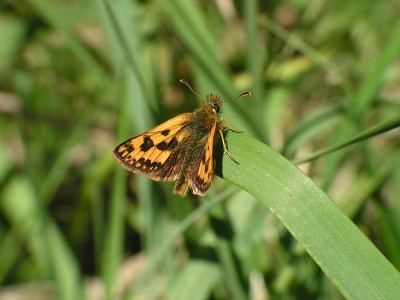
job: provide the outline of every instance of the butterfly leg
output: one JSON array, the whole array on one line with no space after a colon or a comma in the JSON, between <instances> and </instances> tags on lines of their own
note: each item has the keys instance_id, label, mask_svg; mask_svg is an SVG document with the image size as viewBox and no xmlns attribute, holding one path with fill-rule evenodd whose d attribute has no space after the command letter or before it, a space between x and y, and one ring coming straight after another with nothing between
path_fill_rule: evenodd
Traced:
<instances>
[{"instance_id":1,"label":"butterfly leg","mask_svg":"<svg viewBox=\"0 0 400 300\"><path fill-rule=\"evenodd\" d=\"M222 129L219 130L219 131L222 141L224 150L231 160L237 164L240 164L232 157L227 148L223 134Z\"/></svg>"},{"instance_id":2,"label":"butterfly leg","mask_svg":"<svg viewBox=\"0 0 400 300\"><path fill-rule=\"evenodd\" d=\"M234 127L228 120L223 117L221 117L220 120L220 122L225 121L227 123L231 130L235 131L234 132L242 133L244 132Z\"/></svg>"}]
</instances>

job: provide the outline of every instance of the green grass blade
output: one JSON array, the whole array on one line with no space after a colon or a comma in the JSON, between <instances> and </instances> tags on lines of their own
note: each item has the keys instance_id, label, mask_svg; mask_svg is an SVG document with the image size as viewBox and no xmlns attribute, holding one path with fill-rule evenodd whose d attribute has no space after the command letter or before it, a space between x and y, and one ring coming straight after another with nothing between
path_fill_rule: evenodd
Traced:
<instances>
[{"instance_id":1,"label":"green grass blade","mask_svg":"<svg viewBox=\"0 0 400 300\"><path fill-rule=\"evenodd\" d=\"M324 109L315 111L312 113L299 123L295 130L287 137L285 144L281 152L285 157L292 157L299 147L307 142L309 142L311 138L319 136L326 128L330 128L335 121L341 116L343 110L340 105L334 105Z\"/></svg>"},{"instance_id":2,"label":"green grass blade","mask_svg":"<svg viewBox=\"0 0 400 300\"><path fill-rule=\"evenodd\" d=\"M338 145L326 148L319 151L305 158L297 159L292 163L297 164L308 162L337 150L341 149L356 143L363 141L380 134L391 130L400 127L400 117L396 117L388 121L383 122L368 129L362 132L353 138L349 140Z\"/></svg>"},{"instance_id":3,"label":"green grass blade","mask_svg":"<svg viewBox=\"0 0 400 300\"><path fill-rule=\"evenodd\" d=\"M364 77L362 82L356 91L348 93L347 97L350 101L347 112L351 118L343 119L343 124L337 130L337 134L336 143L340 143L348 139L355 131L355 124L359 124L365 113L375 100L381 86L384 75L391 65L395 63L398 59L400 54L400 22L393 25L393 29L386 43L381 47L382 49L381 53L376 60L370 63L371 67L370 68ZM322 185L325 189L329 186L337 170L344 155L342 152L337 152L329 157L324 173L324 181Z\"/></svg>"},{"instance_id":4,"label":"green grass blade","mask_svg":"<svg viewBox=\"0 0 400 300\"><path fill-rule=\"evenodd\" d=\"M226 66L220 62L215 49L217 37L208 23L207 20L198 7L195 1L170 0L166 2L168 17L171 21L177 33L184 43L191 55L194 67L207 81L207 89L217 94L226 99L237 96L239 92L235 90L233 82ZM254 117L250 114L243 101L234 101L229 106L225 106L224 111L236 114L241 119L246 120L245 124L260 136L262 136L253 121Z\"/></svg>"},{"instance_id":5,"label":"green grass blade","mask_svg":"<svg viewBox=\"0 0 400 300\"><path fill-rule=\"evenodd\" d=\"M221 206L217 206L212 210L210 219L214 234L216 235L216 244L215 249L223 271L224 277L224 281L233 295L235 295L236 299L246 299L247 297L242 280L243 276L240 269L237 256L234 250L233 243L234 229L233 231L232 223L226 210Z\"/></svg>"},{"instance_id":6,"label":"green grass blade","mask_svg":"<svg viewBox=\"0 0 400 300\"><path fill-rule=\"evenodd\" d=\"M265 115L262 110L254 108L257 107L262 107L264 100L264 67L266 58L265 57L267 52L264 45L258 42L260 34L258 25L255 21L259 12L258 1L252 0L243 2L243 9L245 16L244 21L245 19L246 52L246 60L251 76L252 87L251 88L254 100L252 100L258 104L251 110L252 116L260 121L257 122L259 133L263 134L263 140L269 140L268 130L265 130L264 124L266 123L264 119Z\"/></svg>"},{"instance_id":7,"label":"green grass blade","mask_svg":"<svg viewBox=\"0 0 400 300\"><path fill-rule=\"evenodd\" d=\"M71 300L78 299L85 299L83 295L83 287L80 272L80 267L74 255L59 229L49 217L47 223L42 227L44 239L47 244L47 248L50 262L55 280L59 299Z\"/></svg>"},{"instance_id":8,"label":"green grass blade","mask_svg":"<svg viewBox=\"0 0 400 300\"><path fill-rule=\"evenodd\" d=\"M236 164L223 154L222 165L217 165L217 173L234 184L244 189L273 211L297 240L302 244L314 260L342 293L345 297L353 299L394 299L400 296L400 274L357 227L345 216L325 193L302 172L279 154L273 151L266 145L246 135L229 132L226 137L230 152L240 164Z\"/></svg>"},{"instance_id":9,"label":"green grass blade","mask_svg":"<svg viewBox=\"0 0 400 300\"><path fill-rule=\"evenodd\" d=\"M197 300L208 299L210 296L212 288L217 284L221 276L221 273L217 265L210 262L191 260L175 279L167 295L166 299L177 300L187 300L185 299Z\"/></svg>"},{"instance_id":10,"label":"green grass blade","mask_svg":"<svg viewBox=\"0 0 400 300\"><path fill-rule=\"evenodd\" d=\"M230 97L236 95L232 92L232 88L227 69L218 60L215 51L215 38L208 29L207 23L195 1L172 0L166 3L167 10L166 10L175 29L190 51L196 64L207 74L211 76L211 80L222 95Z\"/></svg>"},{"instance_id":11,"label":"green grass blade","mask_svg":"<svg viewBox=\"0 0 400 300\"><path fill-rule=\"evenodd\" d=\"M99 86L103 85L107 77L106 73L104 71L87 50L81 43L79 43L74 34L73 25L75 24L67 17L63 17L63 11L57 10L57 6L51 5L50 1L36 0L29 0L28 2L39 16L59 32L68 43L68 45L76 56L77 56L88 70L92 70L93 74L96 74L96 82Z\"/></svg>"},{"instance_id":12,"label":"green grass blade","mask_svg":"<svg viewBox=\"0 0 400 300\"><path fill-rule=\"evenodd\" d=\"M389 67L397 61L398 61L400 54L400 23L398 20L397 24L393 24L393 29L387 40L387 44L383 45L381 54L375 62L371 66L370 70L365 77L363 83L358 90L353 99L350 109L350 113L355 114L356 117L361 116L366 109L372 104L382 84L385 73Z\"/></svg>"},{"instance_id":13,"label":"green grass blade","mask_svg":"<svg viewBox=\"0 0 400 300\"><path fill-rule=\"evenodd\" d=\"M37 272L43 276L49 276L54 282L54 288L58 298L67 300L78 299L83 299L83 287L80 272L80 267L64 237L60 231L57 225L51 218L37 196L37 192L29 179L24 177L14 179L0 197L0 206L6 214L8 220L13 226L13 233L20 237L25 237L26 247L33 255L36 262L30 266L35 269L31 272ZM8 259L13 258L9 254Z\"/></svg>"},{"instance_id":14,"label":"green grass blade","mask_svg":"<svg viewBox=\"0 0 400 300\"><path fill-rule=\"evenodd\" d=\"M400 167L396 162L400 163L400 161L396 158L400 157L400 151L399 151L387 156L386 160L378 166L376 166L372 174L363 172L358 176L356 180L352 181L351 186L342 189L343 195L334 200L335 202L344 214L351 218L361 211L367 201L374 197L375 193L379 193L379 189L384 186L390 176L396 177L395 171Z\"/></svg>"},{"instance_id":15,"label":"green grass blade","mask_svg":"<svg viewBox=\"0 0 400 300\"><path fill-rule=\"evenodd\" d=\"M133 284L131 292L133 294L150 276L156 272L156 269L162 261L165 253L173 246L173 242L181 235L199 218L205 214L215 206L219 204L233 193L234 189L229 189L215 197L210 201L204 202L200 207L195 210L184 219L162 242L155 252L151 253L151 258L146 266Z\"/></svg>"}]
</instances>

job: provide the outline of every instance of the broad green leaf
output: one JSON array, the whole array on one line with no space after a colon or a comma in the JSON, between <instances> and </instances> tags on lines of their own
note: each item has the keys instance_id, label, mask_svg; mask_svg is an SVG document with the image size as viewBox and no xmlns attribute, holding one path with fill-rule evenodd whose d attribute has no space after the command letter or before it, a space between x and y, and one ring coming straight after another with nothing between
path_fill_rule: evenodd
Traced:
<instances>
[{"instance_id":1,"label":"broad green leaf","mask_svg":"<svg viewBox=\"0 0 400 300\"><path fill-rule=\"evenodd\" d=\"M310 255L345 297L352 299L395 299L400 297L400 274L348 217L343 214L329 197L306 175L282 156L272 150L266 145L246 135L229 132L226 137L229 151L240 164L233 163L227 155L223 155L222 165L217 165L217 174L248 192L273 211L297 240L302 244Z\"/></svg>"}]
</instances>

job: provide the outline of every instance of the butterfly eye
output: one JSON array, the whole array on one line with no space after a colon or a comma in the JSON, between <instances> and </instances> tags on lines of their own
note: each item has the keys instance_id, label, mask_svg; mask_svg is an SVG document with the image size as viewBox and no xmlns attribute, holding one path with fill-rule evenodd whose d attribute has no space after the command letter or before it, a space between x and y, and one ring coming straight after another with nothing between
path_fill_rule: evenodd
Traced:
<instances>
[{"instance_id":1,"label":"butterfly eye","mask_svg":"<svg viewBox=\"0 0 400 300\"><path fill-rule=\"evenodd\" d=\"M215 113L219 113L219 109L220 109L219 105L215 104L213 104L212 108Z\"/></svg>"}]
</instances>

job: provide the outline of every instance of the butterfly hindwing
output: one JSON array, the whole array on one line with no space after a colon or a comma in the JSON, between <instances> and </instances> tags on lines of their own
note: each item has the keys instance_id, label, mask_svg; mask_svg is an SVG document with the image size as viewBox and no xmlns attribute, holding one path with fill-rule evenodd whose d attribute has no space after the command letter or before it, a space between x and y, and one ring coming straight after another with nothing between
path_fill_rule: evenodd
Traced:
<instances>
[{"instance_id":1,"label":"butterfly hindwing","mask_svg":"<svg viewBox=\"0 0 400 300\"><path fill-rule=\"evenodd\" d=\"M170 181L175 180L179 175L183 163L181 147L186 143L182 142L190 137L190 132L186 126L190 120L192 113L186 113L177 116L144 133L139 135L124 142L115 148L114 153L115 158L119 161L121 165L130 171L148 176L150 178L157 181L164 180Z\"/></svg>"}]
</instances>

